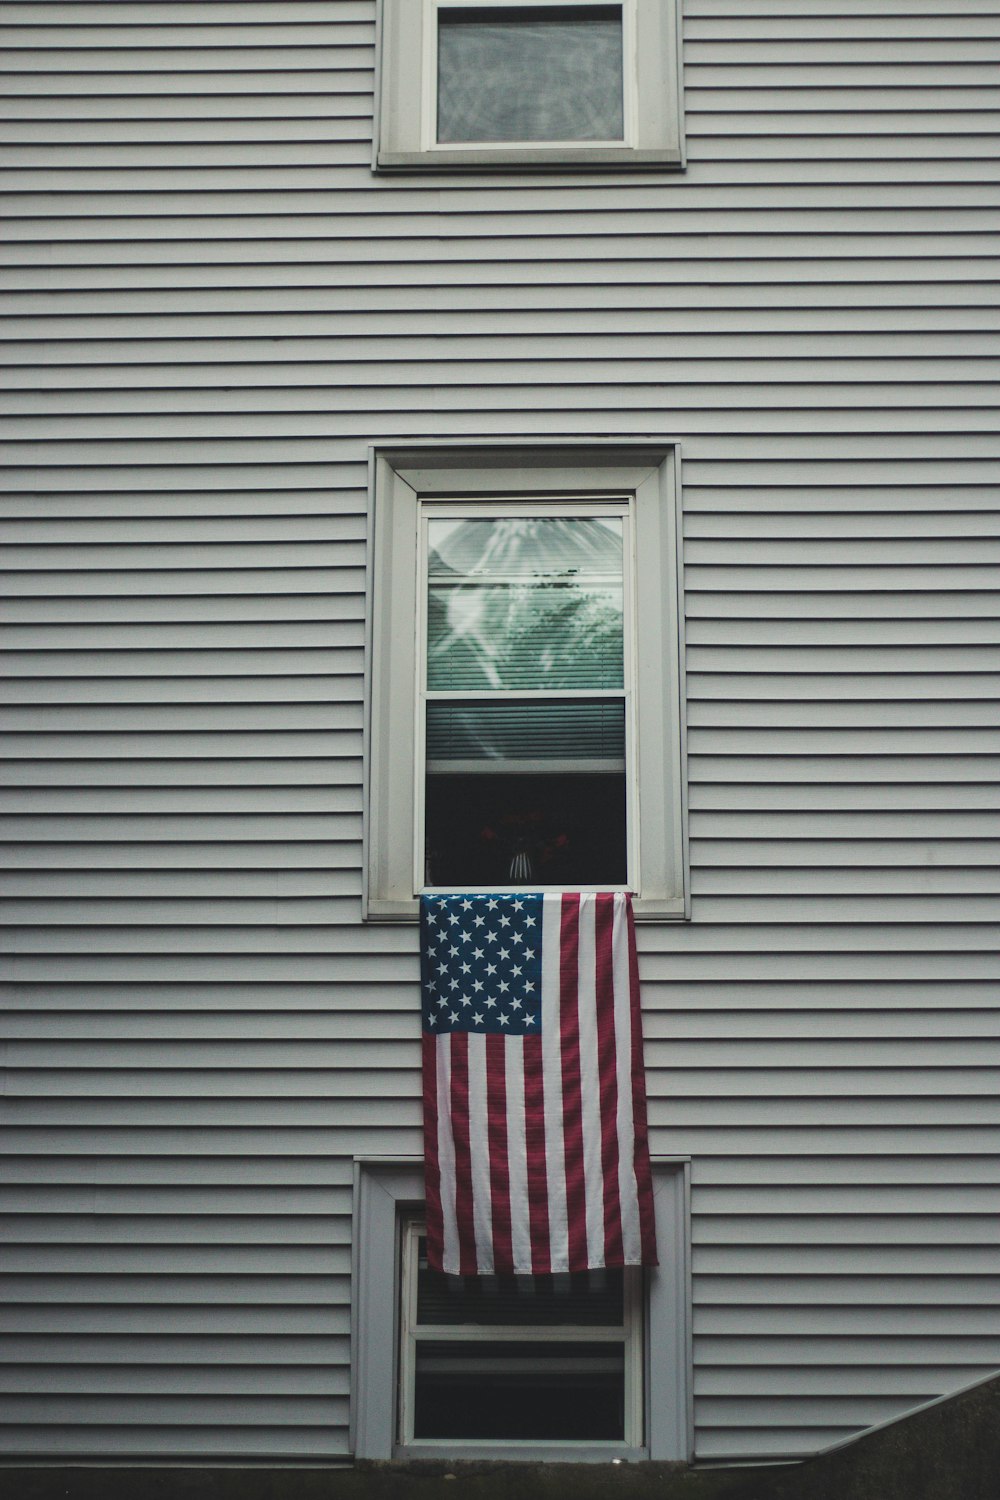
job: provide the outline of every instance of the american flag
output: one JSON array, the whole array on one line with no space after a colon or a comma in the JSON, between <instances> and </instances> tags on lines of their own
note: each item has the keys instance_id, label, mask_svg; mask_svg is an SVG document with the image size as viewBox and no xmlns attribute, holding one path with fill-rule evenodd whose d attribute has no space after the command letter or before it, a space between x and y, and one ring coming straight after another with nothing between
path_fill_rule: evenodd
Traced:
<instances>
[{"instance_id":1,"label":"american flag","mask_svg":"<svg viewBox=\"0 0 1000 1500\"><path fill-rule=\"evenodd\" d=\"M428 1263L432 1269L457 1274L539 1274L656 1263L636 954L630 897L625 893L456 895L426 895L421 902L424 1124Z\"/></svg>"}]
</instances>

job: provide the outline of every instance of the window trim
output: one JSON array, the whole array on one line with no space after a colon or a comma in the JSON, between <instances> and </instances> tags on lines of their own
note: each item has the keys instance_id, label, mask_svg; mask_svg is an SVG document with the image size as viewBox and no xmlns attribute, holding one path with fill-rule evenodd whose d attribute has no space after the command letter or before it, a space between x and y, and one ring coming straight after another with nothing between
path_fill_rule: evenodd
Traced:
<instances>
[{"instance_id":1,"label":"window trim","mask_svg":"<svg viewBox=\"0 0 1000 1500\"><path fill-rule=\"evenodd\" d=\"M434 116L436 69L431 65L433 20L440 5L471 3L467 0L378 0L376 40L376 93L372 164L375 171L506 170L680 169L684 166L680 53L680 0L623 0L625 143L589 144L585 142L438 144L428 125ZM473 4L497 3L493 0L471 0Z\"/></svg>"},{"instance_id":2,"label":"window trim","mask_svg":"<svg viewBox=\"0 0 1000 1500\"><path fill-rule=\"evenodd\" d=\"M423 498L495 501L504 497L542 498L555 504L619 494L632 496L635 537L635 619L641 647L635 653L636 734L635 745L636 785L628 791L643 829L633 903L637 919L689 918L683 678L683 637L678 444L617 439L580 445L413 446L371 449L367 589L365 767L365 920L414 921L419 917L413 854L418 847L416 765L419 515Z\"/></svg>"},{"instance_id":3,"label":"window trim","mask_svg":"<svg viewBox=\"0 0 1000 1500\"><path fill-rule=\"evenodd\" d=\"M423 1211L423 1163L421 1157L355 1157L352 1262L352 1329L351 1448L356 1459L385 1460L396 1458L511 1458L511 1444L420 1443L406 1448L397 1439L400 1326L400 1239L403 1217ZM644 1445L636 1450L619 1445L518 1444L518 1459L608 1462L609 1457L690 1462L693 1455L693 1430L690 1237L690 1158L652 1157L655 1220L660 1266L647 1270L644 1345Z\"/></svg>"}]
</instances>

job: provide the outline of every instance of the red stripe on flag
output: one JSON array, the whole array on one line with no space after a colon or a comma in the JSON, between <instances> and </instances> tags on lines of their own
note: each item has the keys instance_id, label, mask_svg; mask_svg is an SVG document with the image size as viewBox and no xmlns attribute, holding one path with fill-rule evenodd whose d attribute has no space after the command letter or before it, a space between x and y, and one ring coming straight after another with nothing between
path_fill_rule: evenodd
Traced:
<instances>
[{"instance_id":1,"label":"red stripe on flag","mask_svg":"<svg viewBox=\"0 0 1000 1500\"><path fill-rule=\"evenodd\" d=\"M494 1264L496 1274L505 1275L513 1274L514 1265L511 1229L511 1210L509 1182L506 1077L506 1036L490 1033L486 1038L487 1108Z\"/></svg>"},{"instance_id":2,"label":"red stripe on flag","mask_svg":"<svg viewBox=\"0 0 1000 1500\"><path fill-rule=\"evenodd\" d=\"M469 1117L468 1034L457 1031L451 1034L451 1108L455 1158L456 1214L459 1249L460 1275L475 1275L478 1270L474 1224Z\"/></svg>"},{"instance_id":3,"label":"red stripe on flag","mask_svg":"<svg viewBox=\"0 0 1000 1500\"><path fill-rule=\"evenodd\" d=\"M523 1038L523 1059L526 1153L529 1227L533 1275L549 1274L551 1270L544 1105L544 1090L541 1035L535 1035Z\"/></svg>"},{"instance_id":4,"label":"red stripe on flag","mask_svg":"<svg viewBox=\"0 0 1000 1500\"><path fill-rule=\"evenodd\" d=\"M597 895L595 908L596 1003L604 1221L605 1265L620 1266L624 1261L619 1180L618 1103L613 950L614 894Z\"/></svg>"},{"instance_id":5,"label":"red stripe on flag","mask_svg":"<svg viewBox=\"0 0 1000 1500\"><path fill-rule=\"evenodd\" d=\"M559 1000L563 1101L563 1119L568 1231L568 1265L570 1271L587 1269L588 1257L580 1053L580 1035L578 993L579 945L579 896L564 895L562 900L560 931L560 995Z\"/></svg>"},{"instance_id":6,"label":"red stripe on flag","mask_svg":"<svg viewBox=\"0 0 1000 1500\"><path fill-rule=\"evenodd\" d=\"M652 1183L648 1143L648 1134L638 964L630 895L626 895L629 971L629 989L631 1028L631 1069L633 1104L634 1162L637 1187L642 1259L642 1265L657 1265Z\"/></svg>"},{"instance_id":7,"label":"red stripe on flag","mask_svg":"<svg viewBox=\"0 0 1000 1500\"><path fill-rule=\"evenodd\" d=\"M438 1038L424 1032L422 1039L423 1071L425 1190L428 1265L432 1270L441 1271L443 1258L442 1216L438 1146L437 1071L437 1054Z\"/></svg>"}]
</instances>

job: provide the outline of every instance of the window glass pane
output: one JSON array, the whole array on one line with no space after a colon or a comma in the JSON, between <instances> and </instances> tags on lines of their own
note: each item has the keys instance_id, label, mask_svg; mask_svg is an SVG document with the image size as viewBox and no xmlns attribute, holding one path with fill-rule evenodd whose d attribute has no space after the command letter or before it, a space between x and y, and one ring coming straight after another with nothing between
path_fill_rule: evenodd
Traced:
<instances>
[{"instance_id":1,"label":"window glass pane","mask_svg":"<svg viewBox=\"0 0 1000 1500\"><path fill-rule=\"evenodd\" d=\"M622 24L621 5L561 6L444 7L438 11L438 101L437 136L438 142L623 140Z\"/></svg>"},{"instance_id":2,"label":"window glass pane","mask_svg":"<svg viewBox=\"0 0 1000 1500\"><path fill-rule=\"evenodd\" d=\"M422 1340L417 1344L415 1378L415 1437L460 1438L623 1440L624 1434L624 1343L609 1342L593 1343L452 1343Z\"/></svg>"},{"instance_id":3,"label":"window glass pane","mask_svg":"<svg viewBox=\"0 0 1000 1500\"><path fill-rule=\"evenodd\" d=\"M623 685L623 530L620 518L523 518L460 520L431 519L428 528L428 688L434 690L617 688Z\"/></svg>"},{"instance_id":4,"label":"window glass pane","mask_svg":"<svg viewBox=\"0 0 1000 1500\"><path fill-rule=\"evenodd\" d=\"M627 878L625 775L623 771L598 774L432 775L427 777L425 816L425 884L445 888L513 886L525 889L558 884L571 889L587 885L625 885Z\"/></svg>"},{"instance_id":5,"label":"window glass pane","mask_svg":"<svg viewBox=\"0 0 1000 1500\"><path fill-rule=\"evenodd\" d=\"M553 770L623 769L625 749L624 700L617 698L592 701L567 700L431 701L427 704L427 760L430 773L462 769L470 774L503 772L506 762L551 762ZM521 764L516 769L530 769Z\"/></svg>"},{"instance_id":6,"label":"window glass pane","mask_svg":"<svg viewBox=\"0 0 1000 1500\"><path fill-rule=\"evenodd\" d=\"M499 1277L495 1276L459 1277L432 1272L426 1267L425 1241L421 1241L417 1297L417 1325L550 1327L561 1325L620 1327L624 1326L623 1275L620 1269L601 1270L572 1275Z\"/></svg>"}]
</instances>

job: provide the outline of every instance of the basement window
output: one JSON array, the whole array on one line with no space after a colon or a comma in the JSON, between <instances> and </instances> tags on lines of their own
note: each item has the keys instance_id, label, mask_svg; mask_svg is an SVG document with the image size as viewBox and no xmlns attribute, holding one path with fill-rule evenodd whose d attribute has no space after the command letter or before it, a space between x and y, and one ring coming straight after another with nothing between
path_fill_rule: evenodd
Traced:
<instances>
[{"instance_id":1,"label":"basement window","mask_svg":"<svg viewBox=\"0 0 1000 1500\"><path fill-rule=\"evenodd\" d=\"M689 1237L689 1166L682 1161L653 1161L654 1211L662 1264L649 1270L553 1277L465 1278L429 1273L423 1248L423 1163L418 1159L355 1161L353 1274L351 1450L358 1459L505 1458L608 1462L611 1458L691 1461L692 1445Z\"/></svg>"},{"instance_id":2,"label":"basement window","mask_svg":"<svg viewBox=\"0 0 1000 1500\"><path fill-rule=\"evenodd\" d=\"M641 1272L635 1268L537 1277L451 1277L428 1270L423 1225L412 1221L404 1226L402 1243L399 1442L417 1452L423 1443L506 1443L607 1444L610 1457L617 1445L634 1449L642 1445L642 1357Z\"/></svg>"}]
</instances>

